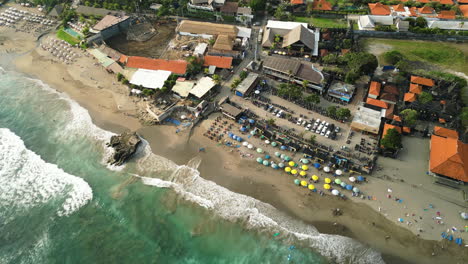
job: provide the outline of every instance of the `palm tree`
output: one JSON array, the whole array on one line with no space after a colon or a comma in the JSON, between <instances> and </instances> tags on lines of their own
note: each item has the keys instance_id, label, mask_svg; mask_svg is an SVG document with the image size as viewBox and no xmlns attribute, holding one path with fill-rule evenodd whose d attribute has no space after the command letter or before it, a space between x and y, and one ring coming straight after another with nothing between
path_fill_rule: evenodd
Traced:
<instances>
[{"instance_id":1,"label":"palm tree","mask_svg":"<svg viewBox=\"0 0 468 264\"><path fill-rule=\"evenodd\" d=\"M316 104L320 103L320 98L317 94L313 93L309 95L304 98L305 102L310 106L314 104Z\"/></svg>"},{"instance_id":2,"label":"palm tree","mask_svg":"<svg viewBox=\"0 0 468 264\"><path fill-rule=\"evenodd\" d=\"M212 76L212 78L215 83L215 84L219 85L221 83L221 79L219 75L215 74Z\"/></svg>"},{"instance_id":3,"label":"palm tree","mask_svg":"<svg viewBox=\"0 0 468 264\"><path fill-rule=\"evenodd\" d=\"M307 80L303 80L302 83L302 87L304 91L306 90L310 82Z\"/></svg>"}]
</instances>

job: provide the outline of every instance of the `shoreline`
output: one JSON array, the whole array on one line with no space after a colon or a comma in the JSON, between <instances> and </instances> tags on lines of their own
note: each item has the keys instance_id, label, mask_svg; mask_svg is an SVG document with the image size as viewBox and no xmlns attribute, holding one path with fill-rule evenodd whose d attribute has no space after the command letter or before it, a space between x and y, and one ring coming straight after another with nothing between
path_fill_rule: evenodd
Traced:
<instances>
[{"instance_id":1,"label":"shoreline","mask_svg":"<svg viewBox=\"0 0 468 264\"><path fill-rule=\"evenodd\" d=\"M65 93L89 111L94 123L101 128L119 133L128 130L137 131L149 142L154 153L165 157L179 164L184 164L198 153L198 146L207 146L207 153L200 154L203 160L199 168L201 176L235 192L244 194L272 205L279 210L316 227L322 233L343 235L351 237L366 245L370 244L381 253L387 263L440 263L447 261L453 263L452 254L461 253L453 250L455 246L445 247L446 251L440 249L440 244L446 243L419 239L409 230L395 224L366 204L359 202L339 200L330 196L321 197L317 195L308 196L305 190L298 191L298 188L291 184L289 179L278 172L266 173L264 168L251 161L245 162L234 153L228 152L202 136L202 125L197 126L189 140L186 133L175 134L175 128L171 126L142 126L134 116L138 110L133 104L137 103L123 91L121 87L113 84L116 80L115 76L107 73L99 66L87 64L87 71L83 72L83 68L55 63L51 63L46 54L41 54L41 50L35 49L16 60L16 68L45 82L55 89ZM101 85L108 88L101 89L89 82L87 73L98 74ZM343 216L333 218L329 208L346 208ZM79 64L93 62L90 57ZM432 257L430 252L436 252L436 256ZM384 238L391 233L391 239ZM371 223L381 223L375 226Z\"/></svg>"}]
</instances>

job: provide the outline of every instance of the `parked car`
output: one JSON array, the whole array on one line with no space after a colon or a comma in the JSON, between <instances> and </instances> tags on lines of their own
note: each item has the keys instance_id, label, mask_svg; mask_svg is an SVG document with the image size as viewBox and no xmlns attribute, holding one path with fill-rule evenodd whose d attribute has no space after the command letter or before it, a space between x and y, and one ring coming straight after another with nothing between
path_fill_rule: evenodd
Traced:
<instances>
[{"instance_id":1,"label":"parked car","mask_svg":"<svg viewBox=\"0 0 468 264\"><path fill-rule=\"evenodd\" d=\"M283 116L283 110L281 110L275 115L280 118Z\"/></svg>"},{"instance_id":2,"label":"parked car","mask_svg":"<svg viewBox=\"0 0 468 264\"><path fill-rule=\"evenodd\" d=\"M326 130L327 129L323 129L321 133L320 134L321 136L325 136Z\"/></svg>"},{"instance_id":3,"label":"parked car","mask_svg":"<svg viewBox=\"0 0 468 264\"><path fill-rule=\"evenodd\" d=\"M307 121L305 120L304 119L301 125L305 127L307 125Z\"/></svg>"},{"instance_id":4,"label":"parked car","mask_svg":"<svg viewBox=\"0 0 468 264\"><path fill-rule=\"evenodd\" d=\"M332 131L328 130L325 135L326 138L329 138L331 133L331 132Z\"/></svg>"},{"instance_id":5,"label":"parked car","mask_svg":"<svg viewBox=\"0 0 468 264\"><path fill-rule=\"evenodd\" d=\"M306 126L306 130L309 131L312 129L312 124L310 123Z\"/></svg>"},{"instance_id":6,"label":"parked car","mask_svg":"<svg viewBox=\"0 0 468 264\"><path fill-rule=\"evenodd\" d=\"M340 127L336 126L335 131L334 129L335 133L341 132L340 131Z\"/></svg>"},{"instance_id":7,"label":"parked car","mask_svg":"<svg viewBox=\"0 0 468 264\"><path fill-rule=\"evenodd\" d=\"M302 119L303 118L299 118L297 122L296 123L297 125L301 125Z\"/></svg>"}]
</instances>

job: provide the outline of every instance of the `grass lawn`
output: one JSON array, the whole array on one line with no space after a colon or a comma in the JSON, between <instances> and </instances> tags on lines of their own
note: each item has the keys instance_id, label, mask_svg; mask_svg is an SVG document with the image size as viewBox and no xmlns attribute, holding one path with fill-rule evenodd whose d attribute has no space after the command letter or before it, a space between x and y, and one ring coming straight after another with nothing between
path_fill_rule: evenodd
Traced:
<instances>
[{"instance_id":1,"label":"grass lawn","mask_svg":"<svg viewBox=\"0 0 468 264\"><path fill-rule=\"evenodd\" d=\"M321 18L315 17L296 17L295 20L297 22L309 23L311 25L321 28L346 28L347 24L346 20L342 19Z\"/></svg>"},{"instance_id":2,"label":"grass lawn","mask_svg":"<svg viewBox=\"0 0 468 264\"><path fill-rule=\"evenodd\" d=\"M383 55L386 51L395 50L399 51L410 60L415 61L420 61L446 67L446 68L468 74L468 49L467 45L462 45L454 43L450 43L426 41L398 40L388 39L365 39L365 45L370 51L378 56L382 65L384 61Z\"/></svg>"},{"instance_id":3,"label":"grass lawn","mask_svg":"<svg viewBox=\"0 0 468 264\"><path fill-rule=\"evenodd\" d=\"M80 40L77 39L70 35L64 31L62 30L64 29L59 29L57 32L57 36L58 38L63 40L67 42L72 45L79 44Z\"/></svg>"}]
</instances>

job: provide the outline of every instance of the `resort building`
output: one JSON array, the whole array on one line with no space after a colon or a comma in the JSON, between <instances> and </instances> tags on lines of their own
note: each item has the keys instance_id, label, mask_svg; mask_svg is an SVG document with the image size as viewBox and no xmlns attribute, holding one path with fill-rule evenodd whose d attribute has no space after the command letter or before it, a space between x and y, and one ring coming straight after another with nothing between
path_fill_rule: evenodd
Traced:
<instances>
[{"instance_id":1,"label":"resort building","mask_svg":"<svg viewBox=\"0 0 468 264\"><path fill-rule=\"evenodd\" d=\"M324 77L322 73L318 70L314 68L312 64L307 62L291 59L282 58L278 57L269 56L264 59L263 65L263 72L266 74L276 78L288 81L292 79L296 84L302 85L303 81L307 80L309 82L308 87L316 90L321 93L323 92L324 88L322 84Z\"/></svg>"},{"instance_id":2,"label":"resort building","mask_svg":"<svg viewBox=\"0 0 468 264\"><path fill-rule=\"evenodd\" d=\"M172 72L173 74L184 75L186 72L188 63L184 60L174 60L154 59L136 56L125 56L119 60L128 68L140 69L155 70L160 70Z\"/></svg>"},{"instance_id":3,"label":"resort building","mask_svg":"<svg viewBox=\"0 0 468 264\"><path fill-rule=\"evenodd\" d=\"M238 120L243 113L245 111L242 109L240 109L228 103L224 103L220 105L221 112L226 116L231 119L236 120Z\"/></svg>"},{"instance_id":4,"label":"resort building","mask_svg":"<svg viewBox=\"0 0 468 264\"><path fill-rule=\"evenodd\" d=\"M338 81L333 81L329 88L328 89L328 94L329 96L340 100L347 103L351 102L353 95L354 97L355 90L356 90L354 85L353 85Z\"/></svg>"},{"instance_id":5,"label":"resort building","mask_svg":"<svg viewBox=\"0 0 468 264\"><path fill-rule=\"evenodd\" d=\"M436 126L434 129L434 133L431 137L430 146L430 153L429 170L436 179L436 182L449 185L456 188L457 184L453 181L464 184L468 184L468 145L459 140L459 136L457 131L452 130L445 128Z\"/></svg>"},{"instance_id":6,"label":"resort building","mask_svg":"<svg viewBox=\"0 0 468 264\"><path fill-rule=\"evenodd\" d=\"M389 6L376 2L378 3L370 3L368 4L370 11L372 15L381 16L388 16L391 14L391 10Z\"/></svg>"},{"instance_id":7,"label":"resort building","mask_svg":"<svg viewBox=\"0 0 468 264\"><path fill-rule=\"evenodd\" d=\"M294 52L304 54L309 54L313 56L318 56L318 43L320 39L320 32L309 29L307 23L277 21L269 20L264 31L262 41L262 47L284 49L288 49L288 52Z\"/></svg>"},{"instance_id":8,"label":"resort building","mask_svg":"<svg viewBox=\"0 0 468 264\"><path fill-rule=\"evenodd\" d=\"M244 97L248 96L256 86L258 82L259 78L259 76L257 73L251 72L250 72L246 78L236 87L235 93L237 96Z\"/></svg>"},{"instance_id":9,"label":"resort building","mask_svg":"<svg viewBox=\"0 0 468 264\"><path fill-rule=\"evenodd\" d=\"M351 123L351 129L358 131L367 132L376 135L378 135L382 119L381 120L382 115L382 111L379 111L368 108L361 105L356 109L358 110L354 113L354 117Z\"/></svg>"},{"instance_id":10,"label":"resort building","mask_svg":"<svg viewBox=\"0 0 468 264\"><path fill-rule=\"evenodd\" d=\"M130 22L129 16L119 16L107 15L89 30L92 33L97 33L105 31L107 34L107 31L115 31L119 32L119 27L128 28L128 26Z\"/></svg>"},{"instance_id":11,"label":"resort building","mask_svg":"<svg viewBox=\"0 0 468 264\"><path fill-rule=\"evenodd\" d=\"M216 84L212 78L208 77L201 77L203 78L199 79L194 87L189 93L191 95L199 99L201 99L211 93Z\"/></svg>"},{"instance_id":12,"label":"resort building","mask_svg":"<svg viewBox=\"0 0 468 264\"><path fill-rule=\"evenodd\" d=\"M130 83L136 85L151 89L161 89L164 85L165 81L168 79L171 74L171 72L170 71L158 70L154 70L138 69L132 76L131 80L130 78Z\"/></svg>"}]
</instances>

